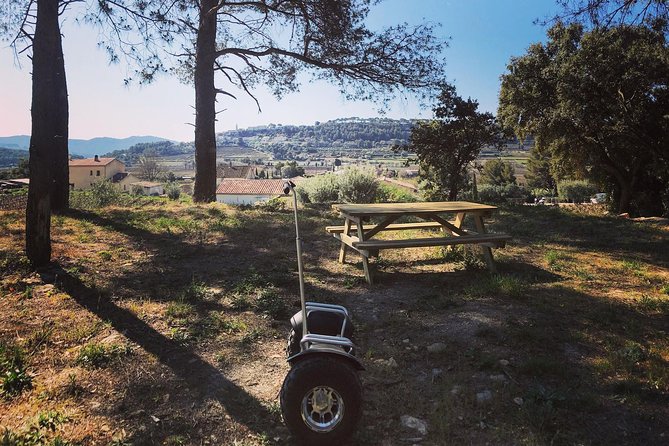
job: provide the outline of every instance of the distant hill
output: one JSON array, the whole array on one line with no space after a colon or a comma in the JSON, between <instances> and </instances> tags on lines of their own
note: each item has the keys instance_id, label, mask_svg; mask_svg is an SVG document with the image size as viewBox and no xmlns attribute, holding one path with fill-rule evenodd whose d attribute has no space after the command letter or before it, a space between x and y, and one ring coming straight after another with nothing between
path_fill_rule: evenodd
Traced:
<instances>
[{"instance_id":1,"label":"distant hill","mask_svg":"<svg viewBox=\"0 0 669 446\"><path fill-rule=\"evenodd\" d=\"M168 139L152 136L133 136L126 138L120 138L99 137L87 140L79 139L69 139L69 153L89 157L118 150L125 150L136 144L143 143L151 143L165 141L170 141ZM24 135L16 135L18 136L0 137L0 147L19 150L28 150L30 141L30 136Z\"/></svg>"},{"instance_id":2,"label":"distant hill","mask_svg":"<svg viewBox=\"0 0 669 446\"><path fill-rule=\"evenodd\" d=\"M17 166L20 160L28 158L28 152L25 150L8 148L4 147L0 147L0 168L4 168L13 167Z\"/></svg>"}]
</instances>

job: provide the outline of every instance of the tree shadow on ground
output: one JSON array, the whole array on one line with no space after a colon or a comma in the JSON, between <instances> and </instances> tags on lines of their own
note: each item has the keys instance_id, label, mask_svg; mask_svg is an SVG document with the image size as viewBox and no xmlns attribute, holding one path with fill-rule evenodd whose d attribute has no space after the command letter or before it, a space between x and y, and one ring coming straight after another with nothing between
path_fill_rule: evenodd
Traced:
<instances>
[{"instance_id":1,"label":"tree shadow on ground","mask_svg":"<svg viewBox=\"0 0 669 446\"><path fill-rule=\"evenodd\" d=\"M188 348L164 336L128 310L121 308L108 299L101 299L99 291L85 284L78 278L67 272L58 265L53 265L41 273L47 282L57 281L58 286L66 292L81 306L101 319L109 322L114 329L155 357L162 364L168 367L177 378L186 384L189 391L195 393L195 399L200 401L212 399L218 401L224 408L227 414L239 423L248 427L256 433L270 432L278 421L277 414L273 414L258 400L224 376L221 372ZM148 438L142 438L142 432L134 434L139 437L128 440L140 444Z\"/></svg>"}]
</instances>

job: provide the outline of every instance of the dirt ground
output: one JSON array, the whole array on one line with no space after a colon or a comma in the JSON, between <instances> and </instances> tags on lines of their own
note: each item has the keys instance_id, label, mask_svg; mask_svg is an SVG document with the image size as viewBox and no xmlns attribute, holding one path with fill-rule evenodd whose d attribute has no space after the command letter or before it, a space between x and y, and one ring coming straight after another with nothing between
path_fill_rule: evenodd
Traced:
<instances>
[{"instance_id":1,"label":"dirt ground","mask_svg":"<svg viewBox=\"0 0 669 446\"><path fill-rule=\"evenodd\" d=\"M491 276L476 255L433 248L383 252L374 263L376 284L366 285L359 260L352 253L344 266L337 262L338 245L323 228L340 220L327 208L301 209L308 300L343 304L351 311L356 326L355 339L365 371L361 373L364 391L363 415L352 445L528 444L669 445L669 225L650 221L638 222L593 214L588 210L522 206L502 207L489 223L490 230L510 233L515 238L505 249L495 250L499 273ZM30 271L23 253L23 215L19 212L0 212L0 265L1 277L0 346L20 348L30 383L18 393L0 397L0 438L28 438L32 432L41 439L15 444L166 445L288 445L294 443L282 422L277 394L288 371L285 352L289 316L298 309L299 297L292 216L288 209L242 209L149 199L98 210L75 210L53 218L53 265L37 273ZM428 433L406 426L407 415L423 422Z\"/></svg>"}]
</instances>

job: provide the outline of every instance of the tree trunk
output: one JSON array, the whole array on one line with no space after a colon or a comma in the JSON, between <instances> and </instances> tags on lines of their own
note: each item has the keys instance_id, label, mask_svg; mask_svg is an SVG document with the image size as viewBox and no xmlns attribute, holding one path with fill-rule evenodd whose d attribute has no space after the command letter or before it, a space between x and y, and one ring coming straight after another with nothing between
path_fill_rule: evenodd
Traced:
<instances>
[{"instance_id":1,"label":"tree trunk","mask_svg":"<svg viewBox=\"0 0 669 446\"><path fill-rule=\"evenodd\" d=\"M209 202L215 200L216 182L216 162L215 107L216 93L214 79L214 69L216 42L217 12L214 8L218 5L218 0L202 0L200 8L200 22L197 36L196 49L195 76L195 107L196 111L195 126L195 149L196 175L193 199L197 202Z\"/></svg>"},{"instance_id":2,"label":"tree trunk","mask_svg":"<svg viewBox=\"0 0 669 446\"><path fill-rule=\"evenodd\" d=\"M62 128L63 117L59 115L63 112L59 101L62 101L64 77L61 41L58 19L58 10L59 0L38 0L37 5L37 19L33 43L32 72L32 102L31 111L32 125L29 158L30 181L26 214L26 252L29 260L35 268L49 263L51 254L50 224L52 201L51 191L54 187L53 169L54 165L54 145L58 146L63 139ZM67 132L65 132L65 150L67 150ZM65 103L67 98L65 89Z\"/></svg>"},{"instance_id":3,"label":"tree trunk","mask_svg":"<svg viewBox=\"0 0 669 446\"><path fill-rule=\"evenodd\" d=\"M54 25L57 34L53 35L51 55L54 59L53 84L54 112L54 123L56 127L52 142L52 154L53 186L51 192L51 202L52 210L56 212L69 208L69 164L68 141L69 109L67 85L61 38L57 16Z\"/></svg>"},{"instance_id":4,"label":"tree trunk","mask_svg":"<svg viewBox=\"0 0 669 446\"><path fill-rule=\"evenodd\" d=\"M619 182L620 190L620 196L618 202L618 213L629 213L631 204L632 194L632 189L631 185L625 182Z\"/></svg>"}]
</instances>

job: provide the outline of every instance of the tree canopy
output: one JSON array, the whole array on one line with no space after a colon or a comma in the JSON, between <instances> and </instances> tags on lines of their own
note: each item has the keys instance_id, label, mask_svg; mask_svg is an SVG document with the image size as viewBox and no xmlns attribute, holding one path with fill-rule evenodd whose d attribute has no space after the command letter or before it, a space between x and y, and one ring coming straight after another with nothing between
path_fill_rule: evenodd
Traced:
<instances>
[{"instance_id":1,"label":"tree canopy","mask_svg":"<svg viewBox=\"0 0 669 446\"><path fill-rule=\"evenodd\" d=\"M532 45L524 56L513 58L502 80L498 117L506 127L514 129L518 135L534 134L539 149L550 154L552 171L560 177L588 178L613 192L620 212L661 213L661 194L666 191L669 142L669 50L665 37L666 27L658 22L654 27L642 25L624 25L585 32L580 24L565 25L557 24L548 31L548 43Z\"/></svg>"},{"instance_id":2,"label":"tree canopy","mask_svg":"<svg viewBox=\"0 0 669 446\"><path fill-rule=\"evenodd\" d=\"M470 98L465 100L457 94L454 85L444 84L438 97L438 103L434 109L435 119L418 122L412 131L407 149L417 154L421 167L421 174L425 180L424 189L430 199L442 199L455 200L467 181L467 171L469 164L475 160L484 146L500 145L501 141L499 128L493 114L478 112L478 102Z\"/></svg>"}]
</instances>

